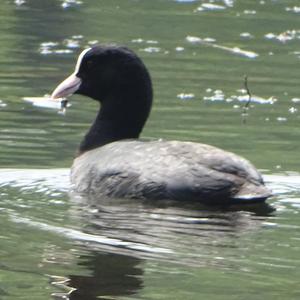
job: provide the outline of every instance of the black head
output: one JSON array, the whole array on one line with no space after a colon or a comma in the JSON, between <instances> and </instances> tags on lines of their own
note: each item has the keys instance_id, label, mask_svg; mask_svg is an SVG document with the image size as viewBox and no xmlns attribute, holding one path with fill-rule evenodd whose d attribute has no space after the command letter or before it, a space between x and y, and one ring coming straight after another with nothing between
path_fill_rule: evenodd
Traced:
<instances>
[{"instance_id":1,"label":"black head","mask_svg":"<svg viewBox=\"0 0 300 300\"><path fill-rule=\"evenodd\" d=\"M90 144L98 145L120 139L138 137L146 121L151 109L152 99L152 85L150 76L145 66L139 57L132 51L125 47L97 45L82 52L79 57L74 72L55 89L52 95L54 99L68 96L75 93L84 95L93 98L101 103L101 109L94 123L86 137L88 142L82 142L89 145L84 148L91 148Z\"/></svg>"},{"instance_id":2,"label":"black head","mask_svg":"<svg viewBox=\"0 0 300 300\"><path fill-rule=\"evenodd\" d=\"M74 73L58 86L51 96L54 98L59 98L68 96L74 93L81 94L103 102L110 99L138 97L141 101L145 100L148 102L152 102L152 86L149 74L145 66L139 57L132 51L125 47L98 45L84 50L79 56Z\"/></svg>"},{"instance_id":3,"label":"black head","mask_svg":"<svg viewBox=\"0 0 300 300\"><path fill-rule=\"evenodd\" d=\"M107 99L115 98L116 94L121 94L122 98L135 94L141 97L144 97L145 92L151 94L146 97L152 96L151 80L147 70L142 61L138 58L134 52L124 47L100 46L96 46L87 51L83 57L76 75L82 80L82 84L77 91L77 93L88 96L100 101L104 101Z\"/></svg>"}]
</instances>

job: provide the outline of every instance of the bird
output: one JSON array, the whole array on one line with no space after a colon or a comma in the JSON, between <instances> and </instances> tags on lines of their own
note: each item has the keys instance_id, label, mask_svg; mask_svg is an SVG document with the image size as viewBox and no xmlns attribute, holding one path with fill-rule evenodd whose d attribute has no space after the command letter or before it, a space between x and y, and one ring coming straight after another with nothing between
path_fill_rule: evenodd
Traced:
<instances>
[{"instance_id":1,"label":"bird","mask_svg":"<svg viewBox=\"0 0 300 300\"><path fill-rule=\"evenodd\" d=\"M150 113L153 99L152 79L147 68L139 56L132 50L125 46L115 45L104 45L98 44L81 52L77 60L74 72L56 87L51 96L52 100L63 99L75 94L83 95L99 102L100 107L94 121L80 144L78 153L73 162L70 174L73 191L95 197L122 198L154 200L195 201L200 203L209 204L230 205L236 203L264 202L273 193L265 186L262 176L249 161L235 154L210 145L195 142L171 140L144 140L139 137Z\"/></svg>"}]
</instances>

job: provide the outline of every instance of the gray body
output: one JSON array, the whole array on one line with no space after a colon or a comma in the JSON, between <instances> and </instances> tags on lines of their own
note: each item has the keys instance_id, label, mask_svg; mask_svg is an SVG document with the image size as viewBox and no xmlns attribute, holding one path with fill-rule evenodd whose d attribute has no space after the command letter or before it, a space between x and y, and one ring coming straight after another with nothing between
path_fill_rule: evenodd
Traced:
<instances>
[{"instance_id":1,"label":"gray body","mask_svg":"<svg viewBox=\"0 0 300 300\"><path fill-rule=\"evenodd\" d=\"M126 140L111 143L82 154L74 161L71 172L71 180L77 192L93 194L99 196L123 198L192 200L210 203L223 203L231 200L254 201L263 200L270 196L270 191L265 187L261 176L251 163L235 154L208 145L190 142L170 141L150 141Z\"/></svg>"}]
</instances>

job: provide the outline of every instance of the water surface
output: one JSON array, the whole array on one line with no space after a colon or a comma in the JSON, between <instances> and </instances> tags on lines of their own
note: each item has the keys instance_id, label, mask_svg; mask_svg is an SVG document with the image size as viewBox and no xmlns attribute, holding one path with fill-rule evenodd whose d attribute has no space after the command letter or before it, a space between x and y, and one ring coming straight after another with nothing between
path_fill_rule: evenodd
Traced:
<instances>
[{"instance_id":1,"label":"water surface","mask_svg":"<svg viewBox=\"0 0 300 300\"><path fill-rule=\"evenodd\" d=\"M175 1L159 0L145 1L123 0L105 1L29 0L19 1L7 0L0 4L1 43L0 56L0 196L1 202L0 299L200 299L299 299L300 236L299 231L300 186L299 147L299 67L300 49L299 4L295 1ZM182 204L172 202L154 203L101 198L100 202L69 193L69 168L81 138L94 117L97 104L81 96L74 96L65 116L55 110L37 107L23 101L22 97L37 97L49 92L73 70L77 55L86 47L98 42L122 44L134 49L145 62L152 75L155 92L155 100L151 116L143 132L143 137L188 140L211 144L237 153L252 161L263 172L267 185L274 190L274 196L267 204L252 207L210 208L190 203ZM243 83L246 74L252 100L246 115L244 107L248 97Z\"/></svg>"}]
</instances>

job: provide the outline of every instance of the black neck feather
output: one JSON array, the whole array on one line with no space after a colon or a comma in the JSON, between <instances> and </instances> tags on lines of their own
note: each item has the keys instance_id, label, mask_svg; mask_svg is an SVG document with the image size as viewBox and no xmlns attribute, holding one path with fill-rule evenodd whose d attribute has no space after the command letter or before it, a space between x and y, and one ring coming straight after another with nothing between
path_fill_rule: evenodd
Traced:
<instances>
[{"instance_id":1,"label":"black neck feather","mask_svg":"<svg viewBox=\"0 0 300 300\"><path fill-rule=\"evenodd\" d=\"M109 97L102 102L101 107L94 122L86 135L80 145L79 152L82 153L104 145L116 141L127 139L133 139L138 138L150 113L152 101L152 91L151 82L145 89L136 89L129 94L131 95L126 95L126 93L122 93L122 95L114 95L113 97Z\"/></svg>"},{"instance_id":2,"label":"black neck feather","mask_svg":"<svg viewBox=\"0 0 300 300\"><path fill-rule=\"evenodd\" d=\"M99 46L88 51L82 59L77 75L82 81L80 86L76 93L84 95L94 99L101 103L101 107L93 124L81 143L79 150L82 153L118 140L138 138L141 132L150 112L152 103L152 85L150 76L147 69L141 60L129 49L122 47L105 47Z\"/></svg>"}]
</instances>

